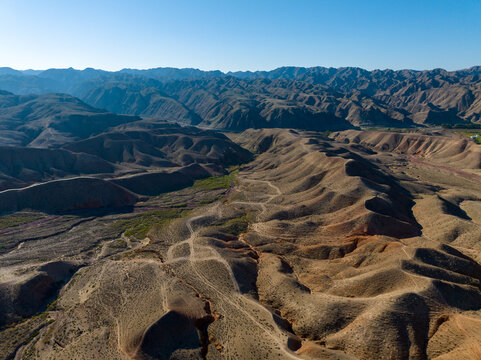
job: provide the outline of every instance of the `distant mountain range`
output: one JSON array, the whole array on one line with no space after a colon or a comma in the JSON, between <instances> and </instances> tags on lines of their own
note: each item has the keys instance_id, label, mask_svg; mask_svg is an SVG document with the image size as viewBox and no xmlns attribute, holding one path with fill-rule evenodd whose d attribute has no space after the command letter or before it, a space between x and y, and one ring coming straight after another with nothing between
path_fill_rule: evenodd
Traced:
<instances>
[{"instance_id":1,"label":"distant mountain range","mask_svg":"<svg viewBox=\"0 0 481 360\"><path fill-rule=\"evenodd\" d=\"M284 67L270 71L240 72L203 71L196 69L157 68L145 70L127 69L111 72L89 68L84 70L66 69L33 70L19 71L9 68L0 68L0 88L18 95L56 93L64 93L77 97L90 106L121 114L133 115L184 124L237 131L252 128L278 127L317 130L339 130L357 127L401 127L481 122L481 66L457 71L447 71L440 69L425 71L403 70L380 70L368 71L360 68Z\"/></svg>"}]
</instances>

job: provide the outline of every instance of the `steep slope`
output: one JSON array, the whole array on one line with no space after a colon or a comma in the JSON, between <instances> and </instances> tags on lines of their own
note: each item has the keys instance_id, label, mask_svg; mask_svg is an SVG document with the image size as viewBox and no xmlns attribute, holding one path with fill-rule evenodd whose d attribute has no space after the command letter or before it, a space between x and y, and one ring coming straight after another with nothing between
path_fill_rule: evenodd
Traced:
<instances>
[{"instance_id":1,"label":"steep slope","mask_svg":"<svg viewBox=\"0 0 481 360\"><path fill-rule=\"evenodd\" d=\"M465 84L476 83L481 80L481 67L477 66L467 69L455 71L447 71L443 69L438 69L419 71L406 69L396 71L389 69L382 70L378 69L371 71L355 67L327 68L318 66L309 68L299 67L281 67L271 71L245 72L236 72L228 74L241 78L256 78L283 79L303 81L314 84L319 84L326 85L339 91L348 92L356 90L373 95L379 92L386 91L399 90L403 85L412 84L426 88L449 84L460 83Z\"/></svg>"},{"instance_id":2,"label":"steep slope","mask_svg":"<svg viewBox=\"0 0 481 360\"><path fill-rule=\"evenodd\" d=\"M230 165L236 165L249 161L252 157L250 153L221 134L190 127L184 127L174 124L138 121L125 124L105 133L75 142L70 139L61 139L67 143L58 149L40 149L32 147L0 146L0 213L13 212L25 209L31 209L48 212L57 212L93 208L105 208L129 205L139 199L131 191L139 195L155 196L159 194L193 185L195 180L215 175L222 175Z\"/></svg>"},{"instance_id":3,"label":"steep slope","mask_svg":"<svg viewBox=\"0 0 481 360\"><path fill-rule=\"evenodd\" d=\"M271 179L276 179L283 184L284 204L291 204L285 208L276 212L266 211L263 215L263 219L272 232L271 236L280 236L291 228L303 228L303 238L309 239L312 235L310 229L315 232L317 241L323 238L334 240L334 237L367 234L371 235L378 234L402 237L419 234L419 229L409 209L413 204L408 192L400 186L395 178L381 171L377 166L346 147L335 145L314 133L307 133L305 137L292 131L288 132L262 130L258 131L249 130L237 139L247 148L261 153L252 167L252 172L266 173L272 176L265 179L257 178L260 182ZM277 155L274 160L270 160L271 151ZM300 219L306 219L305 226ZM272 203L273 210L277 207ZM249 140L244 143L244 138Z\"/></svg>"},{"instance_id":4,"label":"steep slope","mask_svg":"<svg viewBox=\"0 0 481 360\"><path fill-rule=\"evenodd\" d=\"M84 83L74 91L75 95L80 97L89 104L95 107L104 108L116 113L138 115L144 117L149 117L161 120L193 125L200 123L202 119L196 114L177 101L173 99L161 91L161 83L155 80L137 77L133 78L129 77L116 77L116 78L105 82L91 81Z\"/></svg>"},{"instance_id":5,"label":"steep slope","mask_svg":"<svg viewBox=\"0 0 481 360\"><path fill-rule=\"evenodd\" d=\"M66 92L80 97L93 106L104 107L114 112L146 116L157 116L166 120L194 124L204 121L217 127L244 129L254 127L253 123L262 123L258 127L275 127L274 123L288 123L292 125L290 118L295 116L303 118L300 124L301 128L314 128L310 121L314 122L319 130L319 122L324 122L323 129L332 128L333 116L340 117L357 126L408 126L413 121L418 124L435 125L480 121L481 91L481 67L453 71L438 69L421 71L409 70L378 70L368 71L360 68L282 67L271 71L239 72L202 71L195 69L158 68L145 70L125 69L118 72L110 72L88 68L84 70L66 69L51 69L40 72L17 72L6 68L0 76L0 89L22 94L56 92ZM293 101L285 102L286 96L279 97L279 89L263 85L256 80L267 80L289 89ZM308 93L308 104L294 102L299 92ZM225 124L219 124L217 117L221 113L232 119ZM310 97L315 96L323 102L323 106L309 106L317 100ZM201 97L207 104L200 107L197 103ZM331 118L321 118L326 109ZM302 90L292 84L304 84ZM176 85L161 86L160 82L164 84L172 83ZM232 78L238 79L238 83L233 83ZM244 94L247 89L253 95ZM191 86L190 92L184 88ZM241 126L238 122L247 124Z\"/></svg>"},{"instance_id":6,"label":"steep slope","mask_svg":"<svg viewBox=\"0 0 481 360\"><path fill-rule=\"evenodd\" d=\"M403 109L410 113L411 118L416 122L436 125L468 121L479 122L479 100L481 95L479 89L481 78L481 66L450 72L442 69L438 69L422 71L406 70L394 71L389 69L369 71L358 68L333 68L315 67L311 68L283 67L267 72L236 72L231 75L243 78L289 79L327 86L335 90L347 93L354 91L360 91L381 101L391 108Z\"/></svg>"},{"instance_id":7,"label":"steep slope","mask_svg":"<svg viewBox=\"0 0 481 360\"><path fill-rule=\"evenodd\" d=\"M78 70L71 68L66 69L49 69L41 72L36 76L41 79L47 79L55 84L55 92L70 93L81 83L95 79L101 81L103 78L107 78L113 75L111 72L89 68L82 70Z\"/></svg>"},{"instance_id":8,"label":"steep slope","mask_svg":"<svg viewBox=\"0 0 481 360\"><path fill-rule=\"evenodd\" d=\"M382 151L366 144L333 140L316 132L281 129L248 130L228 136L258 156L240 168L237 177L210 179L189 188L156 197L146 197L126 210L97 216L67 216L25 213L0 219L15 224L26 218L27 223L0 229L0 236L6 247L0 254L0 306L6 310L0 320L10 322L44 309L50 295L59 297L45 312L1 330L0 345L8 357L52 359L145 359L149 358L242 359L478 359L481 354L481 197L478 180L456 169L434 163L435 155L458 151L455 137L421 134L399 134L408 137L386 141L391 148ZM148 191L170 183L155 170L112 178L108 183ZM205 170L208 165L199 163L168 172L172 175ZM422 163L406 152L426 151ZM11 307L23 294L28 296L16 310ZM83 266L70 281L69 273ZM169 125L172 133L181 131Z\"/></svg>"},{"instance_id":9,"label":"steep slope","mask_svg":"<svg viewBox=\"0 0 481 360\"><path fill-rule=\"evenodd\" d=\"M24 74L20 71L13 69L9 67L0 67L0 76L5 75L22 75Z\"/></svg>"},{"instance_id":10,"label":"steep slope","mask_svg":"<svg viewBox=\"0 0 481 360\"><path fill-rule=\"evenodd\" d=\"M21 147L3 146L0 149L0 190L4 190L10 188L21 188L36 182L41 182L69 176L75 176L89 174L113 173L116 169L115 165L104 160L98 157L83 153L73 153L65 150L57 149L41 149Z\"/></svg>"},{"instance_id":11,"label":"steep slope","mask_svg":"<svg viewBox=\"0 0 481 360\"><path fill-rule=\"evenodd\" d=\"M481 231L475 203L479 202L479 186L464 174L455 179L448 175L440 177L427 165L407 164L398 155L380 155L354 144L333 143L314 134L268 132L264 130L237 138L249 148L262 154L245 170L243 183L242 199L236 202L240 206L261 211L243 239L258 255L257 287L260 300L275 309L292 324L292 331L304 341L297 353L308 358L327 358L336 356L331 351L340 351L356 359L387 358L391 359L476 358L480 353L478 330L481 306L479 251ZM477 261L464 254L476 254Z\"/></svg>"},{"instance_id":12,"label":"steep slope","mask_svg":"<svg viewBox=\"0 0 481 360\"><path fill-rule=\"evenodd\" d=\"M481 169L481 147L472 140L462 136L451 134L447 134L435 136L416 133L395 133L372 131L365 131L361 132L349 130L344 132L335 133L330 136L338 141L346 143L359 144L379 151L388 152L395 152L408 155L412 155L423 158L460 169Z\"/></svg>"},{"instance_id":13,"label":"steep slope","mask_svg":"<svg viewBox=\"0 0 481 360\"><path fill-rule=\"evenodd\" d=\"M55 212L64 212L73 210L90 209L119 207L133 204L139 199L136 195L113 183L100 179L79 177L75 178L60 180L55 180L34 185L20 189L13 189L5 190L0 192L0 213L6 213L29 209L50 213Z\"/></svg>"},{"instance_id":14,"label":"steep slope","mask_svg":"<svg viewBox=\"0 0 481 360\"><path fill-rule=\"evenodd\" d=\"M409 126L411 122L400 112L388 109L376 101L359 93L347 95L333 91L321 86L313 86L302 82L281 80L272 81L268 80L251 80L247 81L227 77L227 78L208 80L169 82L163 87L164 91L196 113L204 120L200 125L233 130L243 130L249 128L292 128L316 130L327 130L348 128L354 125Z\"/></svg>"},{"instance_id":15,"label":"steep slope","mask_svg":"<svg viewBox=\"0 0 481 360\"><path fill-rule=\"evenodd\" d=\"M118 130L93 137L89 139L69 144L63 148L72 151L94 155L113 163L128 163L141 165L147 167L160 167L183 166L195 163L210 163L226 167L231 165L249 161L251 156L249 152L232 142L224 135L210 131L206 131L191 127L182 127L168 124L160 125L153 129L134 129Z\"/></svg>"},{"instance_id":16,"label":"steep slope","mask_svg":"<svg viewBox=\"0 0 481 360\"><path fill-rule=\"evenodd\" d=\"M61 92L76 95L79 88L84 87L86 83L90 83L94 82L100 84L110 79L122 78L155 79L161 81L166 81L186 79L201 79L219 77L225 76L221 71L203 71L196 69L158 68L142 70L132 69L123 69L117 72L113 72L90 68L79 70L71 68L63 69L32 70L20 71L9 68L0 68L0 89L22 95L35 94L43 94L53 92Z\"/></svg>"},{"instance_id":17,"label":"steep slope","mask_svg":"<svg viewBox=\"0 0 481 360\"><path fill-rule=\"evenodd\" d=\"M59 87L57 83L53 80L39 77L34 75L28 75L7 73L0 75L0 90L6 91L21 95L38 94L43 94L55 92L57 91Z\"/></svg>"},{"instance_id":18,"label":"steep slope","mask_svg":"<svg viewBox=\"0 0 481 360\"><path fill-rule=\"evenodd\" d=\"M134 116L125 116L119 115L94 108L71 96L62 94L57 94L18 96L3 91L0 95L0 145L11 145L37 147L55 147L71 141L86 138L104 131L111 127L141 119Z\"/></svg>"}]
</instances>

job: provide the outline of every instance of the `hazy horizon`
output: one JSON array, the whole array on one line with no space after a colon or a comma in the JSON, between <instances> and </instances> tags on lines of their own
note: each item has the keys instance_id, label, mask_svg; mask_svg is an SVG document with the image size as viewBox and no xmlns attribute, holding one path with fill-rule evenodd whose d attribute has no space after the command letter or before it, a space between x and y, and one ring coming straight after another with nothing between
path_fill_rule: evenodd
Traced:
<instances>
[{"instance_id":1,"label":"hazy horizon","mask_svg":"<svg viewBox=\"0 0 481 360\"><path fill-rule=\"evenodd\" d=\"M82 68L77 68L69 66L65 67L50 67L41 69L33 68L25 68L21 69L10 66L0 66L0 68L8 68L22 72L29 71L43 71L55 69L58 70L66 70L71 69L79 71L90 69L109 72L118 72L124 70L150 70L163 68L165 69L169 68L182 70L183 69L190 69L204 71L219 71L225 74L239 72L252 72L263 71L267 72L286 67L287 68L291 67L304 68L314 68L319 67L340 69L341 68L358 68L369 71L373 71L378 70L383 71L387 70L400 71L406 70L411 71L432 71L438 69L444 70L450 72L465 70L475 67L481 67L479 64L475 64L462 68L451 69L441 68L428 68L424 69L402 68L374 68L370 69L357 66L332 66L316 65L310 66L288 65L265 69L252 69L242 70L235 69L231 70L209 69L205 69L193 66L193 67L160 66L145 68L139 68L127 67L115 69L106 69L89 66Z\"/></svg>"},{"instance_id":2,"label":"hazy horizon","mask_svg":"<svg viewBox=\"0 0 481 360\"><path fill-rule=\"evenodd\" d=\"M479 63L481 48L475 46L481 34L481 3L471 0L457 3L446 1L426 1L421 3L411 0L400 3L388 3L380 1L359 2L346 0L337 2L307 0L299 2L266 0L262 2L246 1L240 3L209 0L204 2L190 0L175 2L145 0L141 5L124 0L96 2L89 0L77 3L48 0L43 2L0 0L0 43L4 52L0 58L0 66L21 69L76 68L81 69L89 67L111 71L117 71L124 68L145 69L160 67L195 68L204 70L239 71L269 70L284 66L358 67L369 70L378 69L410 69L419 70L442 68L449 71L471 67Z\"/></svg>"}]
</instances>

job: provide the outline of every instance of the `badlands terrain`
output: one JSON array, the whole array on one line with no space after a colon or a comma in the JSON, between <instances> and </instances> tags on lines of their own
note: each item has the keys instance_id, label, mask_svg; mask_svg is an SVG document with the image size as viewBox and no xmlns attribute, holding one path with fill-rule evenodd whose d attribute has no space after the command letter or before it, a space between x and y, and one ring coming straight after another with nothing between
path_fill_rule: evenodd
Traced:
<instances>
[{"instance_id":1,"label":"badlands terrain","mask_svg":"<svg viewBox=\"0 0 481 360\"><path fill-rule=\"evenodd\" d=\"M476 122L481 121L481 66L455 71L439 69L422 71L406 70L393 71L388 69L369 71L360 68L282 67L271 71L239 72L202 71L194 69L159 68L147 70L124 69L116 72L111 72L89 68L84 70L66 69L50 69L43 71L19 71L8 68L0 68L0 89L19 95L58 93L67 93L96 108L102 108L115 113L133 115L233 131L239 131L251 128L295 128L307 130L338 130L361 126L407 127L417 124L435 125Z\"/></svg>"},{"instance_id":2,"label":"badlands terrain","mask_svg":"<svg viewBox=\"0 0 481 360\"><path fill-rule=\"evenodd\" d=\"M124 70L119 73L67 69L25 73L3 69L0 82L0 128L0 359L481 359L481 146L471 136L479 125L479 67L456 72L366 71L361 69L283 68L271 72L239 73L202 72L191 69Z\"/></svg>"}]
</instances>

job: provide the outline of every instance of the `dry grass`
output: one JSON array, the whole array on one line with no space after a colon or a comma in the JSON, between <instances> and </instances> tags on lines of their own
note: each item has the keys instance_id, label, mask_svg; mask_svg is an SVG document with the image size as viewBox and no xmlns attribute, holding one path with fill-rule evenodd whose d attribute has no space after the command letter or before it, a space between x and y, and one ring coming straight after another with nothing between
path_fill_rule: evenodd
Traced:
<instances>
[{"instance_id":1,"label":"dry grass","mask_svg":"<svg viewBox=\"0 0 481 360\"><path fill-rule=\"evenodd\" d=\"M217 176L206 178L207 179L196 180L193 186L195 188L203 190L209 190L228 189L235 185L238 171L236 170L227 175L221 176Z\"/></svg>"},{"instance_id":2,"label":"dry grass","mask_svg":"<svg viewBox=\"0 0 481 360\"><path fill-rule=\"evenodd\" d=\"M113 226L121 231L125 232L125 236L129 237L133 237L138 239L142 239L146 237L149 231L155 227L157 230L164 226L174 219L186 216L189 211L181 208L175 208L173 209L162 209L145 212L138 215L132 218L124 220L119 220L114 223Z\"/></svg>"},{"instance_id":3,"label":"dry grass","mask_svg":"<svg viewBox=\"0 0 481 360\"><path fill-rule=\"evenodd\" d=\"M15 214L5 215L0 217L0 229L2 229L10 227L14 227L25 224L44 218L44 216L39 214L31 213L13 213Z\"/></svg>"}]
</instances>

